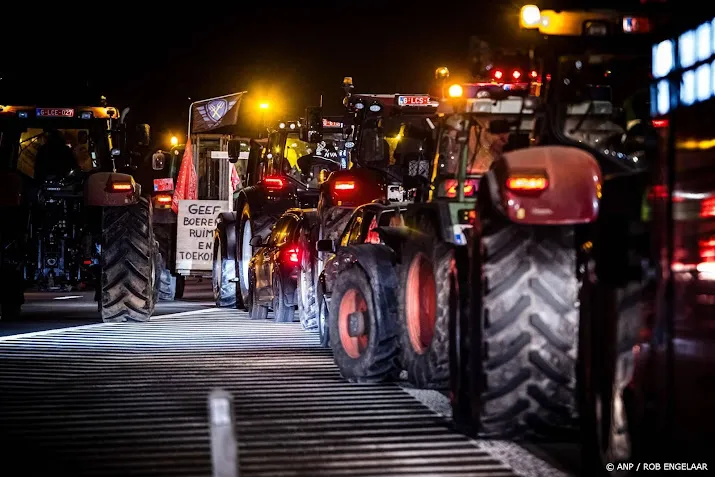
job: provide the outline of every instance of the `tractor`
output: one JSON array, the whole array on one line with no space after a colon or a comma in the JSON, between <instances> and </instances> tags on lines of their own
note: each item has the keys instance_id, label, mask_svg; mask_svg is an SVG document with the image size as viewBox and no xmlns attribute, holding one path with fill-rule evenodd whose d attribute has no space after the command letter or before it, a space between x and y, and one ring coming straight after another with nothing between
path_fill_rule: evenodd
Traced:
<instances>
[{"instance_id":1,"label":"tractor","mask_svg":"<svg viewBox=\"0 0 715 477\"><path fill-rule=\"evenodd\" d=\"M138 125L135 130L127 127L128 108L120 114L116 108L108 106L76 106L53 103L48 107L0 105L0 178L2 222L0 226L0 275L3 285L0 295L0 304L3 320L19 317L26 289L60 291L93 288L102 320L106 322L147 321L153 313L157 299L157 280L161 259L152 226L153 206L132 175L135 169L132 158L149 146L150 130L149 125Z\"/></svg>"}]
</instances>

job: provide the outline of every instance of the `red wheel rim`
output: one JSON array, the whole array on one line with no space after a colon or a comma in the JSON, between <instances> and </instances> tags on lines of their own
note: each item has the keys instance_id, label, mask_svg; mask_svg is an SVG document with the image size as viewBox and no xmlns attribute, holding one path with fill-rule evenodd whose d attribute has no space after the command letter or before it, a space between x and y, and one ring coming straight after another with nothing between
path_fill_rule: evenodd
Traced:
<instances>
[{"instance_id":1,"label":"red wheel rim","mask_svg":"<svg viewBox=\"0 0 715 477\"><path fill-rule=\"evenodd\" d=\"M436 286L433 267L430 261L424 254L420 253L412 260L408 273L406 288L406 321L411 345L414 351L420 354L425 353L433 339L436 320Z\"/></svg>"},{"instance_id":2,"label":"red wheel rim","mask_svg":"<svg viewBox=\"0 0 715 477\"><path fill-rule=\"evenodd\" d=\"M358 289L352 288L347 291L343 296L340 303L338 321L339 333L342 347L351 358L356 359L360 357L368 347L368 335L369 331L367 321L367 319L365 325L365 333L357 337L351 337L349 334L349 318L351 313L356 312L361 312L367 315L367 303L363 295Z\"/></svg>"}]
</instances>

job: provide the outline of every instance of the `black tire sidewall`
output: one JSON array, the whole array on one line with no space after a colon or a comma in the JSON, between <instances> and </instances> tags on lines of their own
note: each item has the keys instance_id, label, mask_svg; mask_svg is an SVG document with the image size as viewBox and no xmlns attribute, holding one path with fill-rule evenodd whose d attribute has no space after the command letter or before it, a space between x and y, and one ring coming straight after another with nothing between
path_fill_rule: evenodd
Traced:
<instances>
[{"instance_id":1,"label":"black tire sidewall","mask_svg":"<svg viewBox=\"0 0 715 477\"><path fill-rule=\"evenodd\" d=\"M387 347L396 347L396 336L384 328L383 323L390 325L386 320L394 319L394 309L392 317L386 318L384 308L388 308L388 303L384 296L379 283L373 288L365 272L358 267L354 266L344 270L339 274L334 287L330 304L329 339L334 358L343 376L350 381L365 381L382 380L397 377L380 373L376 375L376 368L381 367L377 360L391 362L394 371L398 371L396 355L385 358L385 343L392 338L394 342L387 343ZM345 294L352 289L357 289L363 296L367 304L368 322L368 342L367 349L357 358L350 357L343 347L341 341L338 321L340 305Z\"/></svg>"}]
</instances>

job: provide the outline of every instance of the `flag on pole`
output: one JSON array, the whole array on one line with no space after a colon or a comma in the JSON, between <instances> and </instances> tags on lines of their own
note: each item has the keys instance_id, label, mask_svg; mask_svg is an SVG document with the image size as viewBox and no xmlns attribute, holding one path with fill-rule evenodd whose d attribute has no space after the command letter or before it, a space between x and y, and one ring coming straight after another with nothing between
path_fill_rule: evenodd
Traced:
<instances>
[{"instance_id":1,"label":"flag on pole","mask_svg":"<svg viewBox=\"0 0 715 477\"><path fill-rule=\"evenodd\" d=\"M230 164L231 170L231 182L232 192L236 191L240 184L240 178L237 173L235 166L231 165Z\"/></svg>"},{"instance_id":2,"label":"flag on pole","mask_svg":"<svg viewBox=\"0 0 715 477\"><path fill-rule=\"evenodd\" d=\"M236 125L238 120L238 113L243 95L243 91L226 96L195 102L191 108L191 134L210 131L222 127Z\"/></svg>"},{"instance_id":3,"label":"flag on pole","mask_svg":"<svg viewBox=\"0 0 715 477\"><path fill-rule=\"evenodd\" d=\"M193 154L191 141L188 138L182 159L172 201L172 210L178 214L178 205L180 200L193 200L197 199L197 177L193 162Z\"/></svg>"}]
</instances>

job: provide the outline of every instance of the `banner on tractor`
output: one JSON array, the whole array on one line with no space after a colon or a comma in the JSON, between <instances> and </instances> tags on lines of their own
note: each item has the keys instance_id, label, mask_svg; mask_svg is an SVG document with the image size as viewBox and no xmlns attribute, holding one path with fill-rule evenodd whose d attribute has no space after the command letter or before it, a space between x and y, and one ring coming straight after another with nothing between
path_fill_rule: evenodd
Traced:
<instances>
[{"instance_id":1,"label":"banner on tractor","mask_svg":"<svg viewBox=\"0 0 715 477\"><path fill-rule=\"evenodd\" d=\"M176 258L176 268L177 272L186 274L197 271L211 271L213 263L213 240L217 217L221 212L228 211L228 201L214 200L182 200L179 204L179 209L177 223Z\"/></svg>"},{"instance_id":2,"label":"banner on tractor","mask_svg":"<svg viewBox=\"0 0 715 477\"><path fill-rule=\"evenodd\" d=\"M240 106L243 93L243 92L197 102L192 105L191 130L191 134L211 131L223 127L236 125L238 120L238 113Z\"/></svg>"},{"instance_id":3,"label":"banner on tractor","mask_svg":"<svg viewBox=\"0 0 715 477\"><path fill-rule=\"evenodd\" d=\"M172 210L178 214L180 200L186 200L197 199L198 189L198 183L196 171L193 162L193 150L190 138L186 144L180 167L177 181L172 200Z\"/></svg>"}]
</instances>

